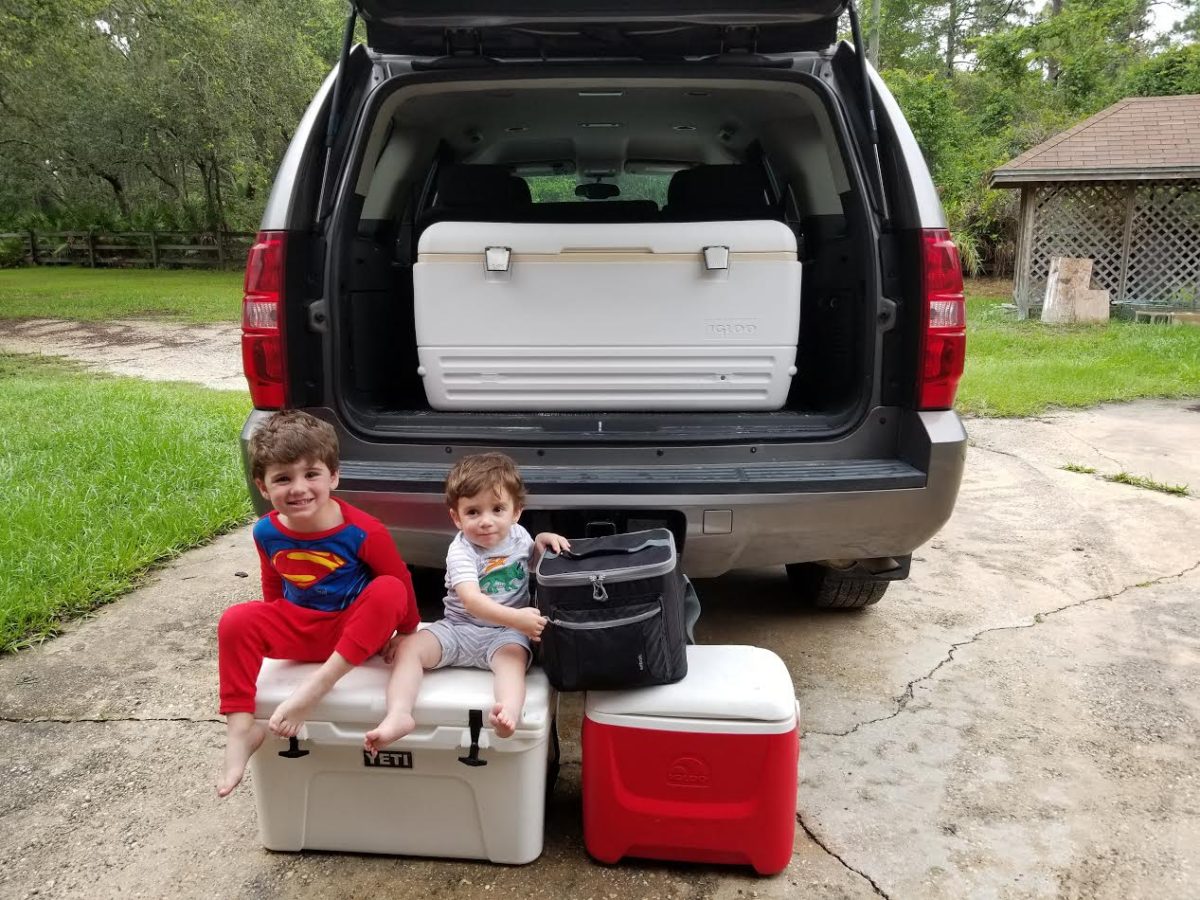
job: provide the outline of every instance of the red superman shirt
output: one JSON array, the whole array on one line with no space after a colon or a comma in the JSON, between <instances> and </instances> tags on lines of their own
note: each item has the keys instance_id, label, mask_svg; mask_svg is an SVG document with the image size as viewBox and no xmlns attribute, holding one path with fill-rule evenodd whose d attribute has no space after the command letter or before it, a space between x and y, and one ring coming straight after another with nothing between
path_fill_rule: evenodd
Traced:
<instances>
[{"instance_id":1,"label":"red superman shirt","mask_svg":"<svg viewBox=\"0 0 1200 900\"><path fill-rule=\"evenodd\" d=\"M264 599L268 601L283 599L302 607L326 611L338 611L348 608L372 579L381 575L392 575L400 579L413 597L411 576L386 529L380 521L337 498L332 498L341 506L344 522L335 528L320 532L304 533L287 529L274 511L259 519L253 529L253 536L260 558Z\"/></svg>"}]
</instances>

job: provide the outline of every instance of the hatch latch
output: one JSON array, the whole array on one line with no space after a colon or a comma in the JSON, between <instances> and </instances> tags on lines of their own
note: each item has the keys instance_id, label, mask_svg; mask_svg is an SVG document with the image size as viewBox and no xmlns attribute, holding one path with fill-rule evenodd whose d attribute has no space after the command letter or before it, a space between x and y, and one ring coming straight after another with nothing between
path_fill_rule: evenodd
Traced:
<instances>
[{"instance_id":1,"label":"hatch latch","mask_svg":"<svg viewBox=\"0 0 1200 900\"><path fill-rule=\"evenodd\" d=\"M483 56L482 36L478 29L469 28L461 29L445 29L443 37L444 43L444 55L448 57Z\"/></svg>"}]
</instances>

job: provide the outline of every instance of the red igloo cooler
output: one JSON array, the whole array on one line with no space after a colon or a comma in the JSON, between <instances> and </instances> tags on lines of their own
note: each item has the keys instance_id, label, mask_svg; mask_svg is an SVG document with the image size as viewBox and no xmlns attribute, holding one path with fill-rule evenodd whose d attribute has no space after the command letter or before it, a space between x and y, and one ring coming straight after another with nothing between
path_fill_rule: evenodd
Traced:
<instances>
[{"instance_id":1,"label":"red igloo cooler","mask_svg":"<svg viewBox=\"0 0 1200 900\"><path fill-rule=\"evenodd\" d=\"M799 713L790 676L782 660L769 650L746 646L688 646L688 675L677 683L628 691L588 691L582 732L584 838L589 854L611 864L626 856L685 861L752 865L759 874L776 874L790 862L794 843L799 745Z\"/></svg>"}]
</instances>

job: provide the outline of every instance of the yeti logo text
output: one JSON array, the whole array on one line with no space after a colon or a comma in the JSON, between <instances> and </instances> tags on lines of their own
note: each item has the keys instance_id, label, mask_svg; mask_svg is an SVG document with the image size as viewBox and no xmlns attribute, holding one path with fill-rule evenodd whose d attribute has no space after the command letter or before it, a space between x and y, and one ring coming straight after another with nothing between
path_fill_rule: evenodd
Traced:
<instances>
[{"instance_id":1,"label":"yeti logo text","mask_svg":"<svg viewBox=\"0 0 1200 900\"><path fill-rule=\"evenodd\" d=\"M710 768L703 760L693 757L679 757L668 766L666 781L668 785L676 787L690 787L705 788L710 785Z\"/></svg>"},{"instance_id":2,"label":"yeti logo text","mask_svg":"<svg viewBox=\"0 0 1200 900\"><path fill-rule=\"evenodd\" d=\"M758 320L744 319L737 320L706 320L705 324L707 335L711 338L725 339L732 338L744 338L753 337L758 331Z\"/></svg>"},{"instance_id":3,"label":"yeti logo text","mask_svg":"<svg viewBox=\"0 0 1200 900\"><path fill-rule=\"evenodd\" d=\"M381 751L373 756L368 751L362 750L364 766L378 768L409 769L413 767L412 753L408 751Z\"/></svg>"}]
</instances>

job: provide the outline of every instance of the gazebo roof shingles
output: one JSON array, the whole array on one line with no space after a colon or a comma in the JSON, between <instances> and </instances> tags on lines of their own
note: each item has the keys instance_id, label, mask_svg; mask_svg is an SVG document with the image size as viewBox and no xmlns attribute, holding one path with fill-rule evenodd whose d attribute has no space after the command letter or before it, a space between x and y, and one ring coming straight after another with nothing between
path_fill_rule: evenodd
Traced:
<instances>
[{"instance_id":1,"label":"gazebo roof shingles","mask_svg":"<svg viewBox=\"0 0 1200 900\"><path fill-rule=\"evenodd\" d=\"M1200 94L1163 97L1138 97L1126 98L1025 152L992 173L992 183L997 186L1017 185L1043 175L1045 181L1065 176L1073 180L1086 176L1099 179L1121 177L1200 177Z\"/></svg>"}]
</instances>

